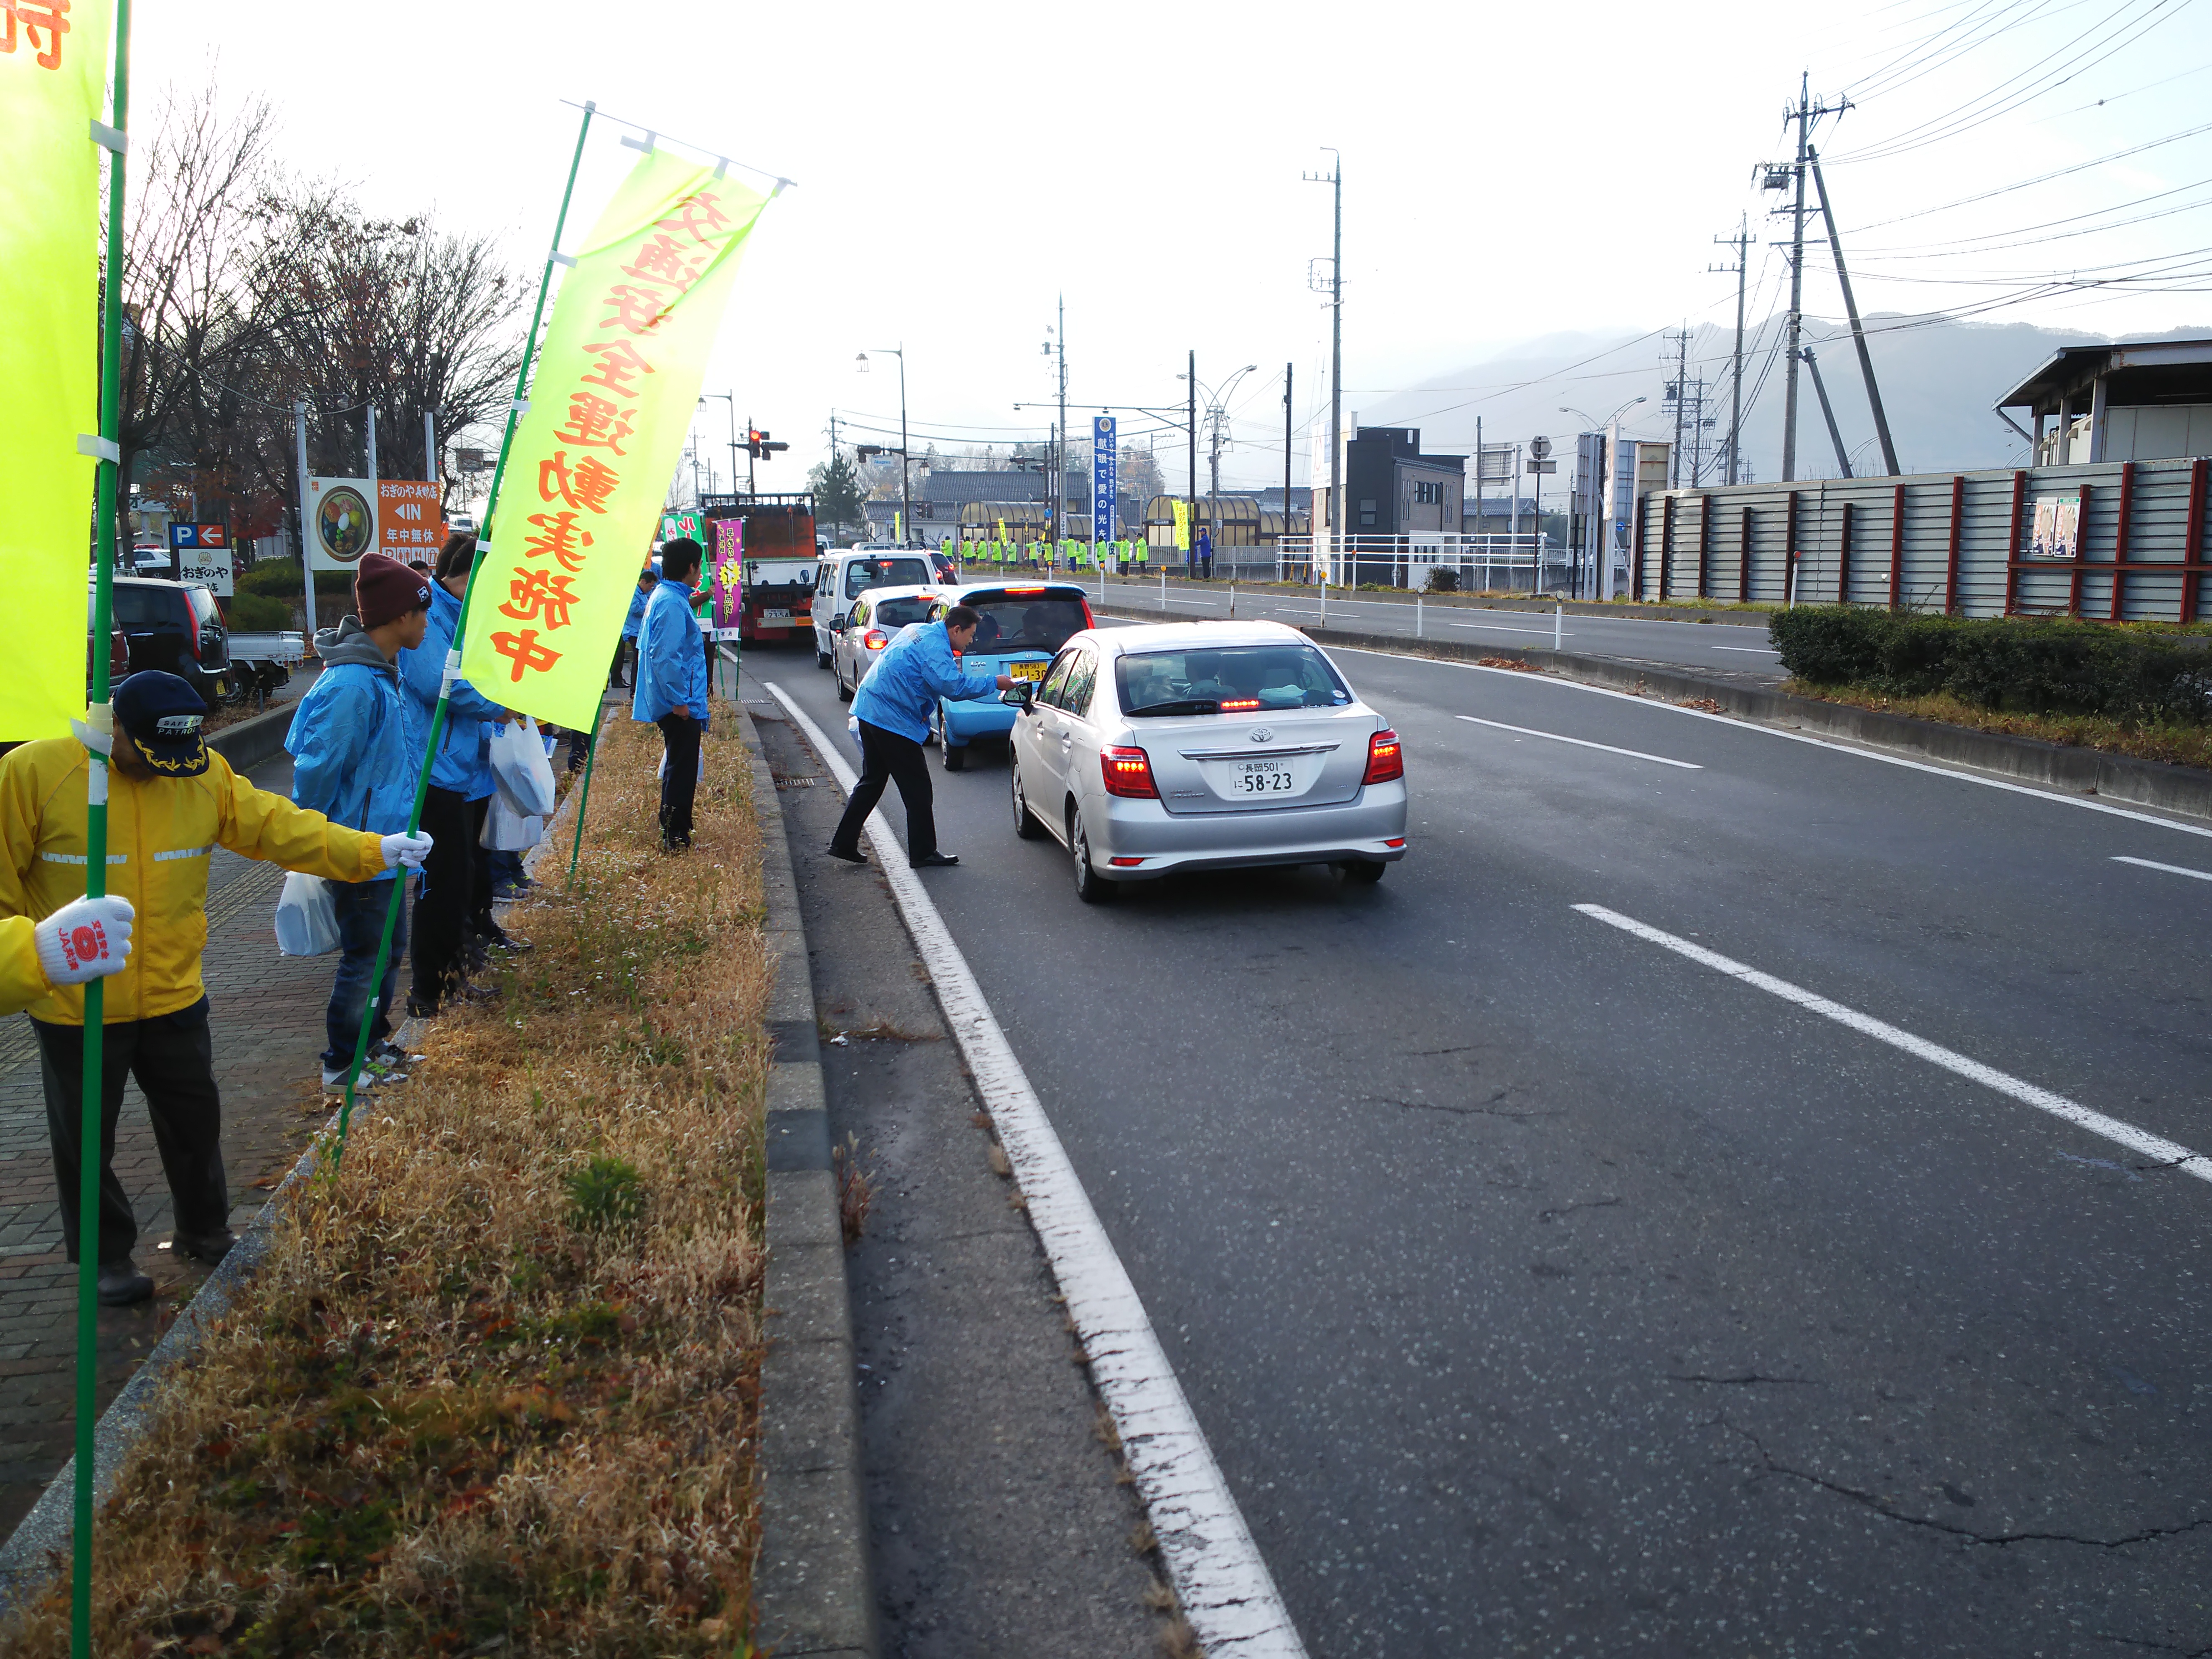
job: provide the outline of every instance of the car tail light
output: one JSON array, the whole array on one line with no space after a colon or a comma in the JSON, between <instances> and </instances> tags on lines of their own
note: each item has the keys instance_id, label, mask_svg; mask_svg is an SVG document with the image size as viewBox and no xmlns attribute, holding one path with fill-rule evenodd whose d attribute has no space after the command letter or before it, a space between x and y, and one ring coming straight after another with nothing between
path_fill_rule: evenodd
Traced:
<instances>
[{"instance_id":1,"label":"car tail light","mask_svg":"<svg viewBox=\"0 0 2212 1659\"><path fill-rule=\"evenodd\" d=\"M865 635L863 642L866 648L872 651L882 650L888 643L888 636L883 630L872 629Z\"/></svg>"},{"instance_id":2,"label":"car tail light","mask_svg":"<svg viewBox=\"0 0 2212 1659\"><path fill-rule=\"evenodd\" d=\"M1363 786L1403 779L1404 773L1401 744L1395 732L1386 728L1373 734L1370 738L1369 757Z\"/></svg>"},{"instance_id":3,"label":"car tail light","mask_svg":"<svg viewBox=\"0 0 2212 1659\"><path fill-rule=\"evenodd\" d=\"M1104 786L1109 794L1126 799L1158 799L1146 751L1140 747L1118 746L1103 750L1101 758Z\"/></svg>"},{"instance_id":4,"label":"car tail light","mask_svg":"<svg viewBox=\"0 0 2212 1659\"><path fill-rule=\"evenodd\" d=\"M1085 629L1089 629L1096 627L1095 619L1086 599L1081 601L1085 622Z\"/></svg>"},{"instance_id":5,"label":"car tail light","mask_svg":"<svg viewBox=\"0 0 2212 1659\"><path fill-rule=\"evenodd\" d=\"M1249 711L1260 708L1261 705L1258 698L1222 699L1217 705L1218 710L1222 713Z\"/></svg>"}]
</instances>

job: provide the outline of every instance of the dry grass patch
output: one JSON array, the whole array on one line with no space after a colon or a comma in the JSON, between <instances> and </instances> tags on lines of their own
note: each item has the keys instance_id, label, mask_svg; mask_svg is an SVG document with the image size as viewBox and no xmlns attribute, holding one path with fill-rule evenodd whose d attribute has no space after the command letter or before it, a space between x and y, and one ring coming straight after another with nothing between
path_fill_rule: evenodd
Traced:
<instances>
[{"instance_id":1,"label":"dry grass patch","mask_svg":"<svg viewBox=\"0 0 2212 1659\"><path fill-rule=\"evenodd\" d=\"M1817 685L1793 678L1784 683L1784 690L1807 698L1942 722L1989 732L2017 735L2062 744L2088 748L2172 764L2212 769L2212 726L2182 721L2131 721L2105 715L1996 711L1982 708L1948 692L1893 697L1864 686Z\"/></svg>"},{"instance_id":2,"label":"dry grass patch","mask_svg":"<svg viewBox=\"0 0 2212 1659\"><path fill-rule=\"evenodd\" d=\"M294 1208L246 1303L173 1389L160 1421L123 1477L97 1532L96 1650L106 1655L749 1655L761 1326L762 1114L768 1060L759 850L747 764L724 708L708 740L695 848L673 859L657 850L657 732L624 721L601 746L579 889L565 896L549 859L545 894L514 921L538 947L507 972L499 1003L451 1012L434 1027L430 1061L408 1086L359 1109L341 1169L319 1176ZM66 1592L58 1589L0 1640L15 1655L66 1651Z\"/></svg>"}]
</instances>

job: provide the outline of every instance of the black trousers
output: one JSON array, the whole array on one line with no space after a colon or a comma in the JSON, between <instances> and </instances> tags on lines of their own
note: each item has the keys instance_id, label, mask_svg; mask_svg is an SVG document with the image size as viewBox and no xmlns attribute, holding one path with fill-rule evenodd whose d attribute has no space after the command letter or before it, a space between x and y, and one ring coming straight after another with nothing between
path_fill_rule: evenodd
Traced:
<instances>
[{"instance_id":1,"label":"black trousers","mask_svg":"<svg viewBox=\"0 0 2212 1659\"><path fill-rule=\"evenodd\" d=\"M488 939L496 929L493 909L495 884L490 865L490 851L482 842L491 801L490 796L468 802L468 843L471 856L471 876L470 930L477 939Z\"/></svg>"},{"instance_id":2,"label":"black trousers","mask_svg":"<svg viewBox=\"0 0 2212 1659\"><path fill-rule=\"evenodd\" d=\"M127 1074L136 1078L147 1099L157 1147L173 1199L178 1231L193 1235L219 1235L228 1229L229 1205L220 1143L220 1096L213 1073L208 1001L204 997L188 1008L160 1017L105 1025L102 1045L102 1104L98 1257L102 1263L118 1261L131 1255L138 1237L135 1215L112 1166L118 1119ZM69 1260L78 1261L84 1037L83 1027L33 1021L40 1050L45 1101Z\"/></svg>"},{"instance_id":3,"label":"black trousers","mask_svg":"<svg viewBox=\"0 0 2212 1659\"><path fill-rule=\"evenodd\" d=\"M434 787L428 791L420 828L434 840L425 862L414 912L411 991L414 1000L434 1011L465 980L467 947L474 910L475 835L478 826L467 802L459 792Z\"/></svg>"},{"instance_id":4,"label":"black trousers","mask_svg":"<svg viewBox=\"0 0 2212 1659\"><path fill-rule=\"evenodd\" d=\"M702 726L688 712L672 712L657 720L665 739L665 763L662 781L659 819L664 846L670 848L690 846L696 792L699 769Z\"/></svg>"},{"instance_id":5,"label":"black trousers","mask_svg":"<svg viewBox=\"0 0 2212 1659\"><path fill-rule=\"evenodd\" d=\"M910 860L920 859L937 851L933 786L927 759L921 743L862 720L859 725L863 752L863 769L834 836L833 848L848 852L858 850L861 831L890 782L896 781L908 818L908 845Z\"/></svg>"}]
</instances>

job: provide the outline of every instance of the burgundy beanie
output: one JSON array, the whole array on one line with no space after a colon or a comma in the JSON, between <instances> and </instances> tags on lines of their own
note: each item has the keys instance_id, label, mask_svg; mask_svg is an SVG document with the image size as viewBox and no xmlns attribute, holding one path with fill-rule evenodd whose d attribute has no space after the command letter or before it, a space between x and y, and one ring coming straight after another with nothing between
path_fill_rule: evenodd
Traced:
<instances>
[{"instance_id":1,"label":"burgundy beanie","mask_svg":"<svg viewBox=\"0 0 2212 1659\"><path fill-rule=\"evenodd\" d=\"M363 629L373 629L417 609L427 609L431 601L428 579L395 559L373 552L362 555L356 570L355 590L357 618Z\"/></svg>"}]
</instances>

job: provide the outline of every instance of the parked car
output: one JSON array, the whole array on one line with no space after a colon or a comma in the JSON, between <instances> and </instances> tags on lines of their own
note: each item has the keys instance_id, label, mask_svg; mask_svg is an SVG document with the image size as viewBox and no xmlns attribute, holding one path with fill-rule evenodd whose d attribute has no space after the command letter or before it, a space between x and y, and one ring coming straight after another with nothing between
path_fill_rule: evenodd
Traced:
<instances>
[{"instance_id":1,"label":"parked car","mask_svg":"<svg viewBox=\"0 0 2212 1659\"><path fill-rule=\"evenodd\" d=\"M1148 625L1086 631L1067 641L1034 691L1027 683L1001 697L1019 706L1012 741L1011 808L1018 836L1059 838L1072 855L1079 896L1091 903L1113 896L1116 884L1180 872L1306 863L1328 864L1351 882L1372 883L1406 853L1407 800L1401 740L1377 712L1360 701L1321 649L1284 623L1224 622Z\"/></svg>"},{"instance_id":2,"label":"parked car","mask_svg":"<svg viewBox=\"0 0 2212 1659\"><path fill-rule=\"evenodd\" d=\"M111 625L108 651L109 679L111 687L119 684L130 671L128 635L119 625ZM88 693L93 677L94 649L90 631L96 596L88 592L88 643L86 678Z\"/></svg>"},{"instance_id":3,"label":"parked car","mask_svg":"<svg viewBox=\"0 0 2212 1659\"><path fill-rule=\"evenodd\" d=\"M132 547L128 566L134 575L158 579L171 579L176 568L171 550L157 545L142 544Z\"/></svg>"},{"instance_id":4,"label":"parked car","mask_svg":"<svg viewBox=\"0 0 2212 1659\"><path fill-rule=\"evenodd\" d=\"M937 611L940 590L933 586L905 586L871 590L852 603L848 626L834 636L832 668L841 701L849 701L881 653L906 626L928 623Z\"/></svg>"},{"instance_id":5,"label":"parked car","mask_svg":"<svg viewBox=\"0 0 2212 1659\"><path fill-rule=\"evenodd\" d=\"M471 514L460 514L448 515L447 521L449 531L452 534L473 536L477 533L477 521Z\"/></svg>"},{"instance_id":6,"label":"parked car","mask_svg":"<svg viewBox=\"0 0 2212 1659\"><path fill-rule=\"evenodd\" d=\"M1041 681L1053 657L1072 636L1095 625L1085 590L1076 583L970 583L946 592L933 614L939 617L955 604L977 611L980 621L962 665L970 673L1006 674L1022 681ZM978 738L994 738L1011 733L1016 721L1012 709L994 700L940 701L932 727L946 771L964 770L969 747Z\"/></svg>"},{"instance_id":7,"label":"parked car","mask_svg":"<svg viewBox=\"0 0 2212 1659\"><path fill-rule=\"evenodd\" d=\"M212 706L228 693L230 679L228 634L213 592L203 584L124 577L112 585L112 620L128 638L130 672L159 669L185 678Z\"/></svg>"}]
</instances>

